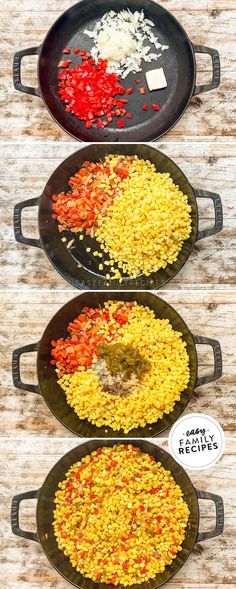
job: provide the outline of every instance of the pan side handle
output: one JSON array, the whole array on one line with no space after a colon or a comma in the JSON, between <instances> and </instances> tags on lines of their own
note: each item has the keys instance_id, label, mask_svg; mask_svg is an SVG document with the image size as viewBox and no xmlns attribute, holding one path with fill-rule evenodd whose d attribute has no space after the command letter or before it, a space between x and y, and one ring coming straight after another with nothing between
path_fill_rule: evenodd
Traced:
<instances>
[{"instance_id":1,"label":"pan side handle","mask_svg":"<svg viewBox=\"0 0 236 589\"><path fill-rule=\"evenodd\" d=\"M40 92L39 88L32 87L23 85L21 81L21 62L23 57L31 55L38 55L40 50L40 46L34 46L36 47L29 48L16 52L13 59L13 82L15 89L21 92L40 97Z\"/></svg>"},{"instance_id":2,"label":"pan side handle","mask_svg":"<svg viewBox=\"0 0 236 589\"><path fill-rule=\"evenodd\" d=\"M20 528L19 519L19 513L20 505L21 501L29 499L33 499L38 498L39 493L40 489L31 491L25 492L14 496L12 500L11 511L11 528L14 535L20 536L26 539L35 541L39 543L38 533L34 532L25 531Z\"/></svg>"},{"instance_id":3,"label":"pan side handle","mask_svg":"<svg viewBox=\"0 0 236 589\"><path fill-rule=\"evenodd\" d=\"M22 232L22 210L29 207L38 206L40 201L40 197L33 198L22 202L15 205L13 219L14 233L16 241L22 244L28 245L40 248L42 248L40 239L30 238L24 236Z\"/></svg>"},{"instance_id":4,"label":"pan side handle","mask_svg":"<svg viewBox=\"0 0 236 589\"><path fill-rule=\"evenodd\" d=\"M196 198L200 198L211 199L213 203L214 207L215 220L214 227L202 230L198 230L197 235L196 241L197 241L210 236L218 233L222 230L223 226L223 210L221 198L219 194L211 192L206 190L196 189L194 187L194 191Z\"/></svg>"},{"instance_id":5,"label":"pan side handle","mask_svg":"<svg viewBox=\"0 0 236 589\"><path fill-rule=\"evenodd\" d=\"M212 339L205 336L201 336L193 335L194 343L200 345L210 345L213 351L214 361L214 369L212 374L200 377L198 377L196 385L197 387L219 379L222 375L222 353L221 349L220 342L217 340Z\"/></svg>"},{"instance_id":6,"label":"pan side handle","mask_svg":"<svg viewBox=\"0 0 236 589\"><path fill-rule=\"evenodd\" d=\"M216 520L215 527L213 530L205 532L199 532L197 538L197 542L201 542L208 539L215 537L223 533L224 527L224 507L223 500L220 496L207 491L195 489L198 499L204 499L213 501L215 505L216 513Z\"/></svg>"},{"instance_id":7,"label":"pan side handle","mask_svg":"<svg viewBox=\"0 0 236 589\"><path fill-rule=\"evenodd\" d=\"M21 355L25 353L36 352L39 346L39 343L35 343L26 345L14 350L12 356L12 375L14 386L20 389L35 393L40 394L39 385L29 384L23 383L20 376L20 361Z\"/></svg>"},{"instance_id":8,"label":"pan side handle","mask_svg":"<svg viewBox=\"0 0 236 589\"><path fill-rule=\"evenodd\" d=\"M193 44L194 53L199 53L210 54L212 61L212 80L210 83L201 85L195 86L194 90L193 95L204 93L213 89L220 85L220 58L219 54L217 50L205 46Z\"/></svg>"}]
</instances>

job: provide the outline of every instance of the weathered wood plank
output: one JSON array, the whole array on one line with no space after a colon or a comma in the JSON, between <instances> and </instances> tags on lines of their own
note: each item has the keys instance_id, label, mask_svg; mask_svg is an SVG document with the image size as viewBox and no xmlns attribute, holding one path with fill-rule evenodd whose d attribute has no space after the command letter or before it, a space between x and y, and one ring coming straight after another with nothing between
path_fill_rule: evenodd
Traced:
<instances>
[{"instance_id":1,"label":"weathered wood plank","mask_svg":"<svg viewBox=\"0 0 236 589\"><path fill-rule=\"evenodd\" d=\"M2 499L1 504L2 518L1 533L3 537L2 546L1 586L5 589L48 589L70 587L52 568L38 544L13 536L10 529L9 515L12 496L16 493L26 490L39 488L50 469L61 456L76 445L75 440L67 439L35 439L33 445L31 440L11 440L3 439L2 444L0 462L0 467L2 482ZM197 473L190 471L189 475L194 484L201 489L205 489L219 494L223 497L225 505L225 530L222 536L196 545L192 554L187 562L175 577L170 581L169 585L179 589L234 589L236 581L236 572L234 563L236 520L234 512L235 504L236 443L232 440L227 440L225 452L220 461L211 469ZM28 501L23 504L21 511L21 525L28 530L35 530L35 501ZM210 529L214 524L214 510L209 507L208 502L201 502L200 508L201 518L201 529ZM167 450L167 440L161 438L157 443Z\"/></svg>"},{"instance_id":2,"label":"weathered wood plank","mask_svg":"<svg viewBox=\"0 0 236 589\"><path fill-rule=\"evenodd\" d=\"M222 80L220 88L200 96L193 98L190 106L182 119L166 137L167 142L177 139L188 141L204 139L206 141L215 137L220 141L224 142L226 138L231 142L235 133L235 108L234 37L236 14L234 3L226 0L200 0L193 5L188 2L183 3L179 0L166 0L161 3L176 16L184 27L193 43L206 45L217 48L221 54L222 74ZM11 73L13 52L23 48L40 44L48 30L58 16L71 5L71 1L56 2L52 3L45 0L39 3L34 3L30 0L12 2L9 10L9 3L4 0L1 7L0 15L2 47L2 122L1 135L2 139L17 138L20 143L22 138L28 142L46 139L53 142L62 141L68 141L69 137L54 123L40 99L18 93L13 89ZM36 58L24 59L23 70L23 79L29 83L36 83ZM204 81L209 80L211 69L209 58L197 57L199 80Z\"/></svg>"},{"instance_id":3,"label":"weathered wood plank","mask_svg":"<svg viewBox=\"0 0 236 589\"><path fill-rule=\"evenodd\" d=\"M31 393L24 392L14 388L11 377L11 355L14 348L39 340L48 322L61 306L79 294L74 290L53 292L39 291L33 293L28 289L19 292L12 291L9 298L9 291L2 291L1 296L2 304L0 316L0 340L1 344L0 361L2 369L0 392L1 400L0 408L2 417L1 424L1 436L7 436L12 438L38 435L43 437L47 436L54 437L59 436L64 438L72 436L53 416L40 397ZM223 363L223 374L221 379L208 385L197 388L184 414L194 412L203 412L208 413L219 420L227 435L235 436L235 418L236 404L235 399L236 377L235 371L236 359L236 291L200 291L169 291L161 291L160 296L175 307L186 322L192 333L218 339L222 345ZM36 382L35 354L28 354L22 357L22 377L25 382ZM204 346L198 346L199 368L199 374L210 374L212 370L212 351Z\"/></svg>"},{"instance_id":4,"label":"weathered wood plank","mask_svg":"<svg viewBox=\"0 0 236 589\"><path fill-rule=\"evenodd\" d=\"M236 144L202 143L186 144L162 142L154 145L179 164L193 186L217 192L221 195L224 211L224 228L221 233L197 243L193 253L182 270L170 283L169 288L221 288L225 289L235 287L236 281L235 265L236 255L236 192L235 188L236 162ZM66 290L71 288L55 271L42 251L17 244L14 239L12 221L13 209L15 204L28 198L39 196L54 169L70 154L81 148L76 142L57 144L57 148L49 143L38 143L33 146L25 143L19 147L16 143L10 144L3 142L0 146L3 154L0 169L2 190L0 203L1 215L0 237L2 245L0 258L3 270L0 277L0 289L7 287L18 290L26 287L33 289L41 287L55 289L61 288ZM37 212L35 208L23 213L25 235L37 236ZM211 202L205 199L199 205L201 227L211 226L213 222L213 208Z\"/></svg>"}]
</instances>

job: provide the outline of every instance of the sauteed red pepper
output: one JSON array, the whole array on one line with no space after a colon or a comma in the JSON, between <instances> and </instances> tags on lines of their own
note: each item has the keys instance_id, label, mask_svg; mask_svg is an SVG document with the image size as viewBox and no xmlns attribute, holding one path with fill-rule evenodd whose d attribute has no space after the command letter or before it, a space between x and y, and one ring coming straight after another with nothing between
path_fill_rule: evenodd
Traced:
<instances>
[{"instance_id":1,"label":"sauteed red pepper","mask_svg":"<svg viewBox=\"0 0 236 589\"><path fill-rule=\"evenodd\" d=\"M86 368L91 366L93 358L99 344L110 341L115 338L120 326L124 325L128 320L128 311L131 307L133 303L120 304L114 313L110 314L109 310L101 307L95 308L84 307L83 311L69 324L67 330L71 337L51 341L51 364L57 368L59 378L66 373L70 374L76 372L80 366ZM110 319L115 320L115 325Z\"/></svg>"},{"instance_id":2,"label":"sauteed red pepper","mask_svg":"<svg viewBox=\"0 0 236 589\"><path fill-rule=\"evenodd\" d=\"M113 202L118 184L128 176L130 166L133 159L131 156L120 160L113 170L108 161L93 162L85 161L82 168L75 173L69 180L68 184L73 192L62 192L58 195L52 195L53 205L52 204L53 211L52 218L57 218L59 231L67 229L85 230L86 234L93 236L94 231L98 226L98 217L100 213L104 215Z\"/></svg>"}]
</instances>

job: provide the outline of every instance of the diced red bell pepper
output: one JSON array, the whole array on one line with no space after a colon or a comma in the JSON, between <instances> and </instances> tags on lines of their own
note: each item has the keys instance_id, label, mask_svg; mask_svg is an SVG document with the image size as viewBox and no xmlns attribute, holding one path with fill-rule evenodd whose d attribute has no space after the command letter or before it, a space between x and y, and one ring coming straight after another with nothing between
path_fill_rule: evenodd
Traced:
<instances>
[{"instance_id":1,"label":"diced red bell pepper","mask_svg":"<svg viewBox=\"0 0 236 589\"><path fill-rule=\"evenodd\" d=\"M127 540L127 539L123 534L120 538L122 542L126 542Z\"/></svg>"},{"instance_id":2,"label":"diced red bell pepper","mask_svg":"<svg viewBox=\"0 0 236 589\"><path fill-rule=\"evenodd\" d=\"M103 573L97 572L95 575L95 577L97 580L101 578L102 574Z\"/></svg>"},{"instance_id":3,"label":"diced red bell pepper","mask_svg":"<svg viewBox=\"0 0 236 589\"><path fill-rule=\"evenodd\" d=\"M153 494L157 494L160 490L160 487L155 487L157 488L153 488L148 492L153 495Z\"/></svg>"},{"instance_id":4,"label":"diced red bell pepper","mask_svg":"<svg viewBox=\"0 0 236 589\"><path fill-rule=\"evenodd\" d=\"M72 64L72 60L61 60L58 64L58 68L66 68L68 67L71 62Z\"/></svg>"}]
</instances>

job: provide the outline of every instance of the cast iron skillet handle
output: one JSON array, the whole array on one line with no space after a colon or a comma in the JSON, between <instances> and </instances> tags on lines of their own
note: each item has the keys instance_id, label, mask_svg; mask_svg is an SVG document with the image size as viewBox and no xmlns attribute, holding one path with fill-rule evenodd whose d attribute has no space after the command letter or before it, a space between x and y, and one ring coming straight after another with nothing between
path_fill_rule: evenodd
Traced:
<instances>
[{"instance_id":1,"label":"cast iron skillet handle","mask_svg":"<svg viewBox=\"0 0 236 589\"><path fill-rule=\"evenodd\" d=\"M213 235L221 231L223 227L223 211L221 198L219 194L204 190L194 189L194 191L196 198L207 198L212 200L214 205L215 221L215 225L211 228L202 230L198 230L196 240L197 241L209 236Z\"/></svg>"},{"instance_id":2,"label":"cast iron skillet handle","mask_svg":"<svg viewBox=\"0 0 236 589\"><path fill-rule=\"evenodd\" d=\"M198 376L196 386L201 386L208 383L220 378L222 374L222 356L221 347L219 341L202 336L193 335L193 337L195 344L203 344L212 346L214 357L214 369L213 374L205 376L199 377Z\"/></svg>"},{"instance_id":3,"label":"cast iron skillet handle","mask_svg":"<svg viewBox=\"0 0 236 589\"><path fill-rule=\"evenodd\" d=\"M38 350L39 343L32 344L26 345L13 351L12 360L12 376L14 385L18 388L24 390L35 393L40 394L40 391L38 385L28 384L22 382L20 375L20 361L21 355L25 353L34 352Z\"/></svg>"},{"instance_id":4,"label":"cast iron skillet handle","mask_svg":"<svg viewBox=\"0 0 236 589\"><path fill-rule=\"evenodd\" d=\"M22 209L34 206L38 206L40 201L40 197L36 198L30 199L22 202L15 205L14 210L14 217L13 221L14 227L14 233L16 241L22 244L33 246L40 248L42 248L41 243L39 239L24 237L22 233L21 215Z\"/></svg>"},{"instance_id":5,"label":"cast iron skillet handle","mask_svg":"<svg viewBox=\"0 0 236 589\"><path fill-rule=\"evenodd\" d=\"M21 529L19 525L19 509L21 501L27 499L34 499L38 497L40 489L36 490L30 491L15 495L12 500L11 511L11 527L12 531L15 535L20 536L26 539L35 541L39 542L38 534L33 532L28 532Z\"/></svg>"},{"instance_id":6,"label":"cast iron skillet handle","mask_svg":"<svg viewBox=\"0 0 236 589\"><path fill-rule=\"evenodd\" d=\"M193 44L193 49L195 53L203 53L211 55L213 72L212 75L212 81L207 84L195 86L193 94L194 95L200 94L206 92L215 88L219 86L220 82L220 59L218 51L214 49L205 46L197 45Z\"/></svg>"},{"instance_id":7,"label":"cast iron skillet handle","mask_svg":"<svg viewBox=\"0 0 236 589\"><path fill-rule=\"evenodd\" d=\"M40 92L38 88L37 89L32 87L26 86L21 83L21 61L24 56L39 54L40 46L38 46L16 52L14 56L13 63L13 82L15 89L21 92L29 94L36 96L40 96Z\"/></svg>"},{"instance_id":8,"label":"cast iron skillet handle","mask_svg":"<svg viewBox=\"0 0 236 589\"><path fill-rule=\"evenodd\" d=\"M208 539L215 537L223 533L224 525L224 506L222 498L218 495L206 491L195 489L198 499L204 499L213 501L215 503L216 513L216 522L215 527L213 530L206 532L199 532L197 538L197 542L201 542Z\"/></svg>"}]
</instances>

